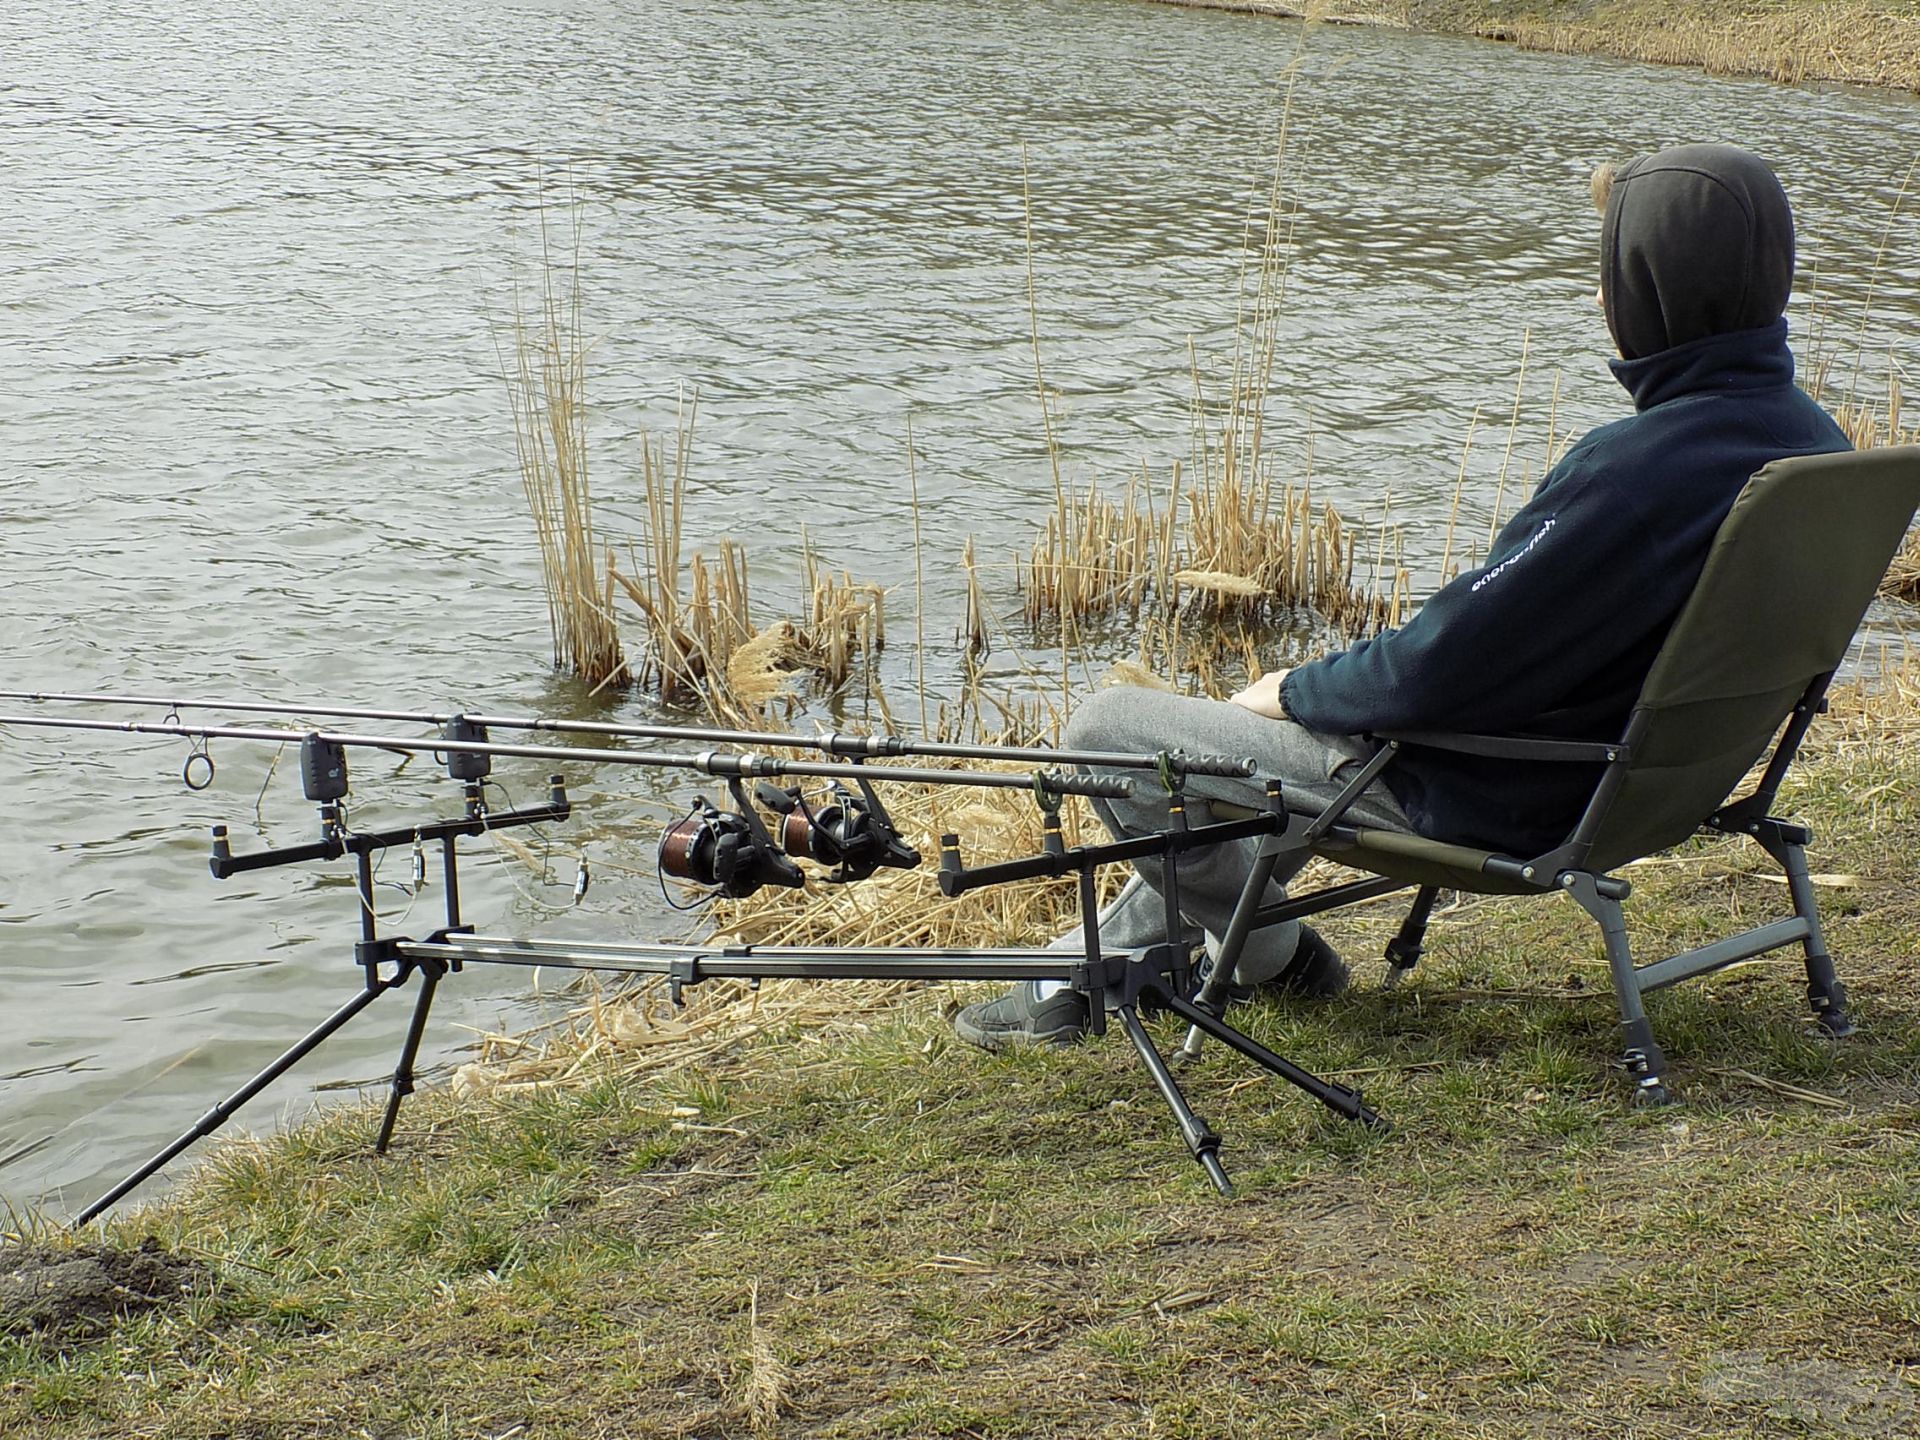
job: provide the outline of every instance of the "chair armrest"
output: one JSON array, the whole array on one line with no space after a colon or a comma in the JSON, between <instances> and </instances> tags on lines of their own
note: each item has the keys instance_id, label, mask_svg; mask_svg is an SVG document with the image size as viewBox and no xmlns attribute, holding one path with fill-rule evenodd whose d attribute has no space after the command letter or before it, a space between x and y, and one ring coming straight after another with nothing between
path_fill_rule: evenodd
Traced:
<instances>
[{"instance_id":1,"label":"chair armrest","mask_svg":"<svg viewBox=\"0 0 1920 1440\"><path fill-rule=\"evenodd\" d=\"M1494 758L1556 762L1610 763L1627 759L1630 753L1627 746L1618 742L1577 741L1523 736L1492 736L1438 732L1375 732L1378 739Z\"/></svg>"}]
</instances>

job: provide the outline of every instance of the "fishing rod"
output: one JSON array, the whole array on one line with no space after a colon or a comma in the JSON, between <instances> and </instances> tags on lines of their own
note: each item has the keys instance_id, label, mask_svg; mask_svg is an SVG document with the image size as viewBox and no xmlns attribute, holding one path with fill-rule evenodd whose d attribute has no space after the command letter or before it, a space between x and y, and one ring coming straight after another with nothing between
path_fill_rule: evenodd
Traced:
<instances>
[{"instance_id":1,"label":"fishing rod","mask_svg":"<svg viewBox=\"0 0 1920 1440\"><path fill-rule=\"evenodd\" d=\"M880 781L1031 791L1042 811L1049 836L1058 834L1060 800L1067 795L1123 800L1133 794L1133 781L1122 776L1040 769L1027 774L789 759L761 753L632 751L494 742L486 725L467 715L450 715L435 738L260 726L190 725L179 721L145 722L31 715L0 715L0 725L72 731L161 735L187 739L192 747L182 767L182 781L192 790L206 789L216 773L208 742L218 739L300 745L302 783L307 798L320 806L321 840L288 853L295 859L339 858L350 846L341 804L348 792L347 750L354 747L440 756L451 777L466 784L468 818L478 820L487 815L482 788L495 756L692 770L725 780L734 808L722 808L702 795L661 836L655 857L661 873L733 898L744 898L769 885L800 889L806 880L796 858L827 866L826 882L843 885L867 878L880 868L914 869L923 857L901 835L872 783ZM218 834L212 864L216 877L229 875L281 856L235 858ZM800 786L767 785L766 776L832 780L828 799L810 801ZM778 815L776 838L752 802ZM587 873L583 862L575 898L584 892ZM750 802L744 781L759 779ZM1162 778L1177 788L1181 777L1163 772Z\"/></svg>"},{"instance_id":2,"label":"fishing rod","mask_svg":"<svg viewBox=\"0 0 1920 1440\"><path fill-rule=\"evenodd\" d=\"M116 704L163 709L176 715L182 710L207 710L445 726L457 720L494 729L817 750L825 754L871 758L921 756L1155 771L1165 776L1198 775L1246 778L1256 773L1252 758L1212 754L1188 754L1176 749L1153 754L965 744L911 739L891 734L803 734L689 726L632 724L458 712L413 711L280 701L200 699L110 694L0 690L0 699L45 703Z\"/></svg>"},{"instance_id":3,"label":"fishing rod","mask_svg":"<svg viewBox=\"0 0 1920 1440\"><path fill-rule=\"evenodd\" d=\"M161 735L203 742L220 739L287 744L312 742L331 748L369 748L395 752L508 757L691 770L726 779L791 776L973 786L1103 798L1129 798L1134 782L1124 778L1043 769L1030 774L892 766L877 768L854 762L792 760L759 753L709 751L687 754L502 743L454 734L426 738L308 730L289 727L197 726L178 722L142 722L0 714L0 726ZM445 722L450 732L463 727L484 730L484 722L469 716L452 716Z\"/></svg>"}]
</instances>

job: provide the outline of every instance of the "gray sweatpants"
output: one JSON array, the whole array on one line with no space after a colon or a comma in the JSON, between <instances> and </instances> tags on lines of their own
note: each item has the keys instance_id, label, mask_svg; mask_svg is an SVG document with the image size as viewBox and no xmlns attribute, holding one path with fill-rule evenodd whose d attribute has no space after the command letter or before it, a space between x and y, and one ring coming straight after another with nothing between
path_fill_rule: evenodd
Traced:
<instances>
[{"instance_id":1,"label":"gray sweatpants","mask_svg":"<svg viewBox=\"0 0 1920 1440\"><path fill-rule=\"evenodd\" d=\"M1375 747L1360 737L1324 734L1288 721L1271 720L1228 702L1181 696L1152 689L1122 687L1098 691L1080 702L1067 725L1062 743L1066 748L1153 753L1163 749L1253 757L1259 769L1252 779L1192 776L1187 783L1189 823L1200 826L1212 818L1203 800L1216 799L1256 810L1265 808L1265 778L1281 780L1291 809L1318 808L1332 801ZM1191 926L1183 938L1194 944L1224 934L1259 847L1257 838L1187 852L1178 867L1182 916ZM1165 936L1164 901L1156 889L1160 862L1150 860L1101 918L1102 940L1125 947L1157 943ZM1164 791L1154 777L1128 772L1137 781L1132 799L1090 801L1112 835L1119 840L1166 827L1168 813ZM1244 983L1255 983L1279 973L1292 958L1301 932L1297 921L1252 931L1235 974ZM1383 784L1376 781L1345 814L1350 821L1408 830L1411 823ZM1284 887L1305 857L1277 869L1266 900L1270 903L1285 899ZM1055 943L1077 947L1078 930Z\"/></svg>"}]
</instances>

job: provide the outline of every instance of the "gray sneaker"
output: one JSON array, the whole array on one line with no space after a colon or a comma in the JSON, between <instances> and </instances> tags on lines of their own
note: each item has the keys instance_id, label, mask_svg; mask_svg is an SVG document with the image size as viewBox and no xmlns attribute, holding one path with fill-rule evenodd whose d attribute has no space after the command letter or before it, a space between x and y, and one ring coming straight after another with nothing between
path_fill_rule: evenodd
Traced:
<instances>
[{"instance_id":1,"label":"gray sneaker","mask_svg":"<svg viewBox=\"0 0 1920 1440\"><path fill-rule=\"evenodd\" d=\"M954 1018L953 1027L958 1037L989 1052L1040 1044L1064 1046L1079 1041L1088 1030L1088 1005L1085 997L1074 990L1062 990L1043 1000L1036 998L1035 987L1029 982L1019 983L997 999L965 1006Z\"/></svg>"}]
</instances>

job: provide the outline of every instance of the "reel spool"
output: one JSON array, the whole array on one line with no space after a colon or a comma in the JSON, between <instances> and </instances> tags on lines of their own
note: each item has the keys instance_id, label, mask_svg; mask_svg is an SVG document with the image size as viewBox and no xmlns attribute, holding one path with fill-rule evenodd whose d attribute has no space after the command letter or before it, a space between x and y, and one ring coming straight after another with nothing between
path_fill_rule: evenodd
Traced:
<instances>
[{"instance_id":1,"label":"reel spool","mask_svg":"<svg viewBox=\"0 0 1920 1440\"><path fill-rule=\"evenodd\" d=\"M656 859L661 873L741 899L770 884L799 889L805 883L802 871L776 849L771 837L751 814L719 809L704 797L697 797L689 814L667 828L660 838Z\"/></svg>"},{"instance_id":2,"label":"reel spool","mask_svg":"<svg viewBox=\"0 0 1920 1440\"><path fill-rule=\"evenodd\" d=\"M825 880L843 885L870 877L879 867L912 868L920 864L920 854L901 839L878 800L870 794L857 795L835 782L830 803L817 807L809 806L798 786L782 789L763 782L756 787L756 799L781 817L775 830L786 854L832 867Z\"/></svg>"}]
</instances>

